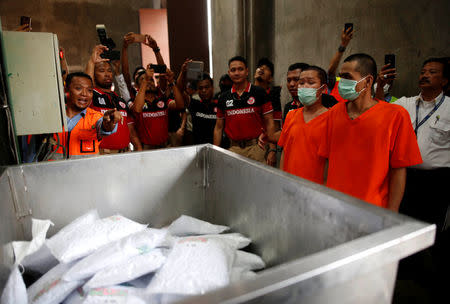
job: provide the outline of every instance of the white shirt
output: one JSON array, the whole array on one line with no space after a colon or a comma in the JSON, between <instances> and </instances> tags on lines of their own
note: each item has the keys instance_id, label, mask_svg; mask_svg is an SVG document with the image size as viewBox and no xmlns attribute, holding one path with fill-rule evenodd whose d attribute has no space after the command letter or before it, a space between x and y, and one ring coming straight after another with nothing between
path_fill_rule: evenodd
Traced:
<instances>
[{"instance_id":1,"label":"white shirt","mask_svg":"<svg viewBox=\"0 0 450 304\"><path fill-rule=\"evenodd\" d=\"M440 107L429 117L427 121L420 126L417 131L417 139L423 162L422 164L414 166L414 168L423 169L431 169L443 167L450 167L450 98L446 96ZM394 104L400 105L408 111L410 116L413 128L416 128L416 105L419 104L418 119L418 123L429 113L442 98L443 92L432 101L423 101L421 95L413 97L403 97L394 102Z\"/></svg>"}]
</instances>

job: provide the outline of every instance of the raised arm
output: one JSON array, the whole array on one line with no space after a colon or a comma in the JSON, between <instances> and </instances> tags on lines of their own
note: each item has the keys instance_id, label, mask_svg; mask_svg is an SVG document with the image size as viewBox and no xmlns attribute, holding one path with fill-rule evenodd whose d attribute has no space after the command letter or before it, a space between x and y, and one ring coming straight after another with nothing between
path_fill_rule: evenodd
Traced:
<instances>
[{"instance_id":1,"label":"raised arm","mask_svg":"<svg viewBox=\"0 0 450 304\"><path fill-rule=\"evenodd\" d=\"M168 108L173 110L175 109L179 110L184 108L185 106L185 102L184 97L182 92L178 87L177 85L174 85L174 74L171 70L167 69L166 78L167 76L167 81L169 88L173 90L174 98L175 100L170 103Z\"/></svg>"},{"instance_id":2,"label":"raised arm","mask_svg":"<svg viewBox=\"0 0 450 304\"><path fill-rule=\"evenodd\" d=\"M102 62L109 61L109 59L102 58L100 55L105 51L109 49L105 46L101 45L96 45L93 49L91 55L91 56L87 64L85 69L85 73L89 75L93 80L94 78L94 74L95 64Z\"/></svg>"},{"instance_id":3,"label":"raised arm","mask_svg":"<svg viewBox=\"0 0 450 304\"><path fill-rule=\"evenodd\" d=\"M332 75L332 76L336 75L336 71L342 58L344 52L349 43L353 36L353 32L352 28L348 28L347 31L343 30L342 29L341 38L341 42L340 46L338 50L333 57L330 63L330 65L328 71L328 75Z\"/></svg>"},{"instance_id":4,"label":"raised arm","mask_svg":"<svg viewBox=\"0 0 450 304\"><path fill-rule=\"evenodd\" d=\"M133 112L139 113L142 112L143 108L145 104L145 94L147 86L149 82L153 77L154 73L153 69L150 69L148 65L145 76L142 80L140 86L141 89L139 90L134 102L133 103L130 108Z\"/></svg>"}]
</instances>

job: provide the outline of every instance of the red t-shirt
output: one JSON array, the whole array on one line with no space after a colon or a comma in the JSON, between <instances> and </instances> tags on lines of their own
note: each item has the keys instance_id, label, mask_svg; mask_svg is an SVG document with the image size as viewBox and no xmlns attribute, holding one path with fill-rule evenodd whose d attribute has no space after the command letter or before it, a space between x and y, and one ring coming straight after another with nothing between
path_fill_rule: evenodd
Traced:
<instances>
[{"instance_id":1,"label":"red t-shirt","mask_svg":"<svg viewBox=\"0 0 450 304\"><path fill-rule=\"evenodd\" d=\"M326 120L328 115L328 111L316 117L307 123L305 122L303 114L304 108L293 110L288 113L282 130L278 145L283 147L284 154L283 171L293 174L317 183L323 184L324 170L326 159L318 155L318 151L323 135L326 131Z\"/></svg>"},{"instance_id":2,"label":"red t-shirt","mask_svg":"<svg viewBox=\"0 0 450 304\"><path fill-rule=\"evenodd\" d=\"M327 130L322 138L318 153L329 160L327 183L329 187L382 207L387 207L389 192L389 173L391 168L402 168L422 163L422 161L416 138L412 128L410 118L407 111L401 107L383 102L379 102L354 120L349 118L345 103L339 103L330 110L327 119Z\"/></svg>"},{"instance_id":3,"label":"red t-shirt","mask_svg":"<svg viewBox=\"0 0 450 304\"><path fill-rule=\"evenodd\" d=\"M123 115L123 120L118 122L118 128L115 133L103 138L100 144L100 148L105 149L123 149L127 147L130 141L130 137L128 125L134 123L134 121L130 114L128 107L123 99L113 92L106 92L96 87L93 92L93 101L89 107L104 114L108 110L116 108Z\"/></svg>"},{"instance_id":4,"label":"red t-shirt","mask_svg":"<svg viewBox=\"0 0 450 304\"><path fill-rule=\"evenodd\" d=\"M248 140L256 138L261 134L261 129L266 127L265 126L263 115L270 113L273 111L272 105L267 94L263 88L256 86L254 86L249 83L246 89L241 96L238 95L234 87L230 90L221 94L218 101L217 112L217 119L225 119L225 132L229 138L236 141L243 140Z\"/></svg>"},{"instance_id":5,"label":"red t-shirt","mask_svg":"<svg viewBox=\"0 0 450 304\"><path fill-rule=\"evenodd\" d=\"M161 95L151 102L146 99L143 109L141 113L135 113L137 132L140 139L143 144L159 146L165 144L168 139L168 104L173 100Z\"/></svg>"}]
</instances>

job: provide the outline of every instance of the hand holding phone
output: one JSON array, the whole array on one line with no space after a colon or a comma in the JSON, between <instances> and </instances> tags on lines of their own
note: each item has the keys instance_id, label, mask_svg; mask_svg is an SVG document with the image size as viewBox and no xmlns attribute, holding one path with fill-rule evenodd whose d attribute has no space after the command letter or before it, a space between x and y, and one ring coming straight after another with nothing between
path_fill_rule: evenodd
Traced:
<instances>
[{"instance_id":1,"label":"hand holding phone","mask_svg":"<svg viewBox=\"0 0 450 304\"><path fill-rule=\"evenodd\" d=\"M344 28L345 33L349 32L347 33L349 33L353 31L353 23L345 23Z\"/></svg>"},{"instance_id":2,"label":"hand holding phone","mask_svg":"<svg viewBox=\"0 0 450 304\"><path fill-rule=\"evenodd\" d=\"M192 80L196 81L201 80L204 70L204 63L201 61L189 61L191 62L187 62L187 66L186 79L188 80Z\"/></svg>"},{"instance_id":3,"label":"hand holding phone","mask_svg":"<svg viewBox=\"0 0 450 304\"><path fill-rule=\"evenodd\" d=\"M386 54L385 57L385 65L389 64L389 68L395 68L395 54Z\"/></svg>"},{"instance_id":4,"label":"hand holding phone","mask_svg":"<svg viewBox=\"0 0 450 304\"><path fill-rule=\"evenodd\" d=\"M162 74L166 73L167 68L166 65L160 65L150 64L150 69L153 69L154 71L154 73Z\"/></svg>"}]
</instances>

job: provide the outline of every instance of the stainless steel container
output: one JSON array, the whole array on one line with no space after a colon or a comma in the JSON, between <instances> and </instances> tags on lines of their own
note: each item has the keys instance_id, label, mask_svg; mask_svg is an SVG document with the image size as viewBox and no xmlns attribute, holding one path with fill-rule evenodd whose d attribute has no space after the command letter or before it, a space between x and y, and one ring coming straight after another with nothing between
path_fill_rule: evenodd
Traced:
<instances>
[{"instance_id":1,"label":"stainless steel container","mask_svg":"<svg viewBox=\"0 0 450 304\"><path fill-rule=\"evenodd\" d=\"M203 295L188 299L182 303L337 303L390 303L392 296L399 260L432 245L436 227L374 206L354 198L263 165L210 145L192 147L98 157L89 159L15 166L0 169L0 242L3 246L0 277L4 285L11 260L10 241L30 238L31 217L51 220L56 224L49 233L52 234L78 216L92 208L97 208L102 216L118 213L140 222L156 227L165 226L183 213L218 224L227 225L253 239L250 250L262 256L268 267L254 279L242 281Z\"/></svg>"}]
</instances>

